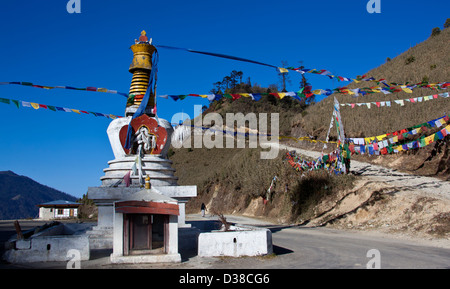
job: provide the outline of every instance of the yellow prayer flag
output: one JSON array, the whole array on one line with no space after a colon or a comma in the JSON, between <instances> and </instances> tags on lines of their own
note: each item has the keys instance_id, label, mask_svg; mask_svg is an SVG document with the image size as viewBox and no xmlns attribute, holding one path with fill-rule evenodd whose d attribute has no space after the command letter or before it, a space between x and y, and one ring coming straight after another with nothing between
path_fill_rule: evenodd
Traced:
<instances>
[{"instance_id":1,"label":"yellow prayer flag","mask_svg":"<svg viewBox=\"0 0 450 289\"><path fill-rule=\"evenodd\" d=\"M288 73L289 71L287 69L280 67L278 67L279 72L282 73Z\"/></svg>"},{"instance_id":2,"label":"yellow prayer flag","mask_svg":"<svg viewBox=\"0 0 450 289\"><path fill-rule=\"evenodd\" d=\"M365 143L366 145L371 143L371 141L375 138L370 137L366 137L365 139L364 137Z\"/></svg>"},{"instance_id":3,"label":"yellow prayer flag","mask_svg":"<svg viewBox=\"0 0 450 289\"><path fill-rule=\"evenodd\" d=\"M376 136L376 138L379 142L380 141L387 137L387 135L385 134L383 135Z\"/></svg>"},{"instance_id":4,"label":"yellow prayer flag","mask_svg":"<svg viewBox=\"0 0 450 289\"><path fill-rule=\"evenodd\" d=\"M321 89L318 89L311 92L316 95L320 95L321 93Z\"/></svg>"},{"instance_id":5,"label":"yellow prayer flag","mask_svg":"<svg viewBox=\"0 0 450 289\"><path fill-rule=\"evenodd\" d=\"M246 97L250 97L252 96L248 93L240 93L242 96Z\"/></svg>"},{"instance_id":6,"label":"yellow prayer flag","mask_svg":"<svg viewBox=\"0 0 450 289\"><path fill-rule=\"evenodd\" d=\"M282 99L285 97L286 93L278 93L279 98Z\"/></svg>"},{"instance_id":7,"label":"yellow prayer flag","mask_svg":"<svg viewBox=\"0 0 450 289\"><path fill-rule=\"evenodd\" d=\"M427 137L425 137L425 144L427 145L431 144L434 140L434 135L434 134Z\"/></svg>"},{"instance_id":8,"label":"yellow prayer flag","mask_svg":"<svg viewBox=\"0 0 450 289\"><path fill-rule=\"evenodd\" d=\"M396 143L398 142L398 136L394 136L393 138L393 142Z\"/></svg>"},{"instance_id":9,"label":"yellow prayer flag","mask_svg":"<svg viewBox=\"0 0 450 289\"><path fill-rule=\"evenodd\" d=\"M413 91L405 86L401 86L401 87L403 91L408 93L412 93Z\"/></svg>"},{"instance_id":10,"label":"yellow prayer flag","mask_svg":"<svg viewBox=\"0 0 450 289\"><path fill-rule=\"evenodd\" d=\"M39 109L39 104L35 103L30 103L33 108L35 109Z\"/></svg>"},{"instance_id":11,"label":"yellow prayer flag","mask_svg":"<svg viewBox=\"0 0 450 289\"><path fill-rule=\"evenodd\" d=\"M70 109L74 112L80 114L80 111L75 109Z\"/></svg>"}]
</instances>

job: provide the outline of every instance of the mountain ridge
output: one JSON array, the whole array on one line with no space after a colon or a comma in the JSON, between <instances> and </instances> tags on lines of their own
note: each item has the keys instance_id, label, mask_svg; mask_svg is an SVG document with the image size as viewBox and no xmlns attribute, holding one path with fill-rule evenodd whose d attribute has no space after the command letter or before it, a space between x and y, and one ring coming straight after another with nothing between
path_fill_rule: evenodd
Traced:
<instances>
[{"instance_id":1,"label":"mountain ridge","mask_svg":"<svg viewBox=\"0 0 450 289\"><path fill-rule=\"evenodd\" d=\"M17 174L10 170L6 171L0 171L0 219L4 220L9 219L15 219L34 218L38 217L39 210L37 206L38 204L61 199L71 201L76 201L77 198L68 194L39 183L29 177Z\"/></svg>"}]
</instances>

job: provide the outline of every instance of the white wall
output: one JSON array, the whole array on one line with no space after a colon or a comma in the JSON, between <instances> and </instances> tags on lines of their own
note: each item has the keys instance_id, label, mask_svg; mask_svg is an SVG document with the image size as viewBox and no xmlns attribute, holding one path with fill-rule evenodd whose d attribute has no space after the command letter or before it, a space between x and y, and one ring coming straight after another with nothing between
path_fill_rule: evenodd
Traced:
<instances>
[{"instance_id":1,"label":"white wall","mask_svg":"<svg viewBox=\"0 0 450 289\"><path fill-rule=\"evenodd\" d=\"M39 212L39 219L50 220L48 219L63 218L70 218L70 210L73 210L73 217L76 218L78 213L78 208L62 208L64 209L52 208L40 207ZM63 210L60 213L59 210Z\"/></svg>"},{"instance_id":2,"label":"white wall","mask_svg":"<svg viewBox=\"0 0 450 289\"><path fill-rule=\"evenodd\" d=\"M202 257L219 256L231 256L235 257L246 256L257 256L269 254L273 253L272 240L272 235L270 230L266 229L255 228L248 230L243 230L238 227L234 227L233 229L238 229L235 231L200 233L198 240L198 256Z\"/></svg>"}]
</instances>

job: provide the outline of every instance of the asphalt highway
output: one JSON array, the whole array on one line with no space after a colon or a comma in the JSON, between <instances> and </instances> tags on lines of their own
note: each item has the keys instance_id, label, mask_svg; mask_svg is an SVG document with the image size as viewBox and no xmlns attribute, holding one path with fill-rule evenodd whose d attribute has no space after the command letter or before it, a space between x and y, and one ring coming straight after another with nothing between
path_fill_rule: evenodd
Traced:
<instances>
[{"instance_id":1,"label":"asphalt highway","mask_svg":"<svg viewBox=\"0 0 450 289\"><path fill-rule=\"evenodd\" d=\"M260 220L239 216L226 216L229 222L254 225L269 228L272 232L273 248L274 254L262 257L220 258L209 258L196 256L195 252L181 251L183 262L178 264L110 264L109 259L110 250L91 253L92 260L82 262L81 268L102 268L106 269L135 268L212 269L363 269L370 268L393 269L446 269L450 268L450 241L444 240L441 246L430 245L425 243L351 231L344 231L320 227L316 228L307 228L299 226L280 226ZM35 264L9 264L3 261L0 264L0 268L66 268L66 262L51 262ZM12 221L0 221L0 246L15 232ZM215 217L209 217L203 218L198 215L190 215L189 219L194 225L196 221L215 221ZM25 230L43 224L42 222L28 221L21 221L22 229Z\"/></svg>"}]
</instances>

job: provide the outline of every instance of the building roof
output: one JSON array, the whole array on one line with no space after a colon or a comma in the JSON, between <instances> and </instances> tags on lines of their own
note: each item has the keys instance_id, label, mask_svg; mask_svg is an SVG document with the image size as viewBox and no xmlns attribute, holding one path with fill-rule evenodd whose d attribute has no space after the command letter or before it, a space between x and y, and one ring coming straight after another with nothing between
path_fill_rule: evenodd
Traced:
<instances>
[{"instance_id":1,"label":"building roof","mask_svg":"<svg viewBox=\"0 0 450 289\"><path fill-rule=\"evenodd\" d=\"M54 201L48 202L41 204L37 205L40 207L77 207L81 205L80 203L63 200L58 200Z\"/></svg>"}]
</instances>

